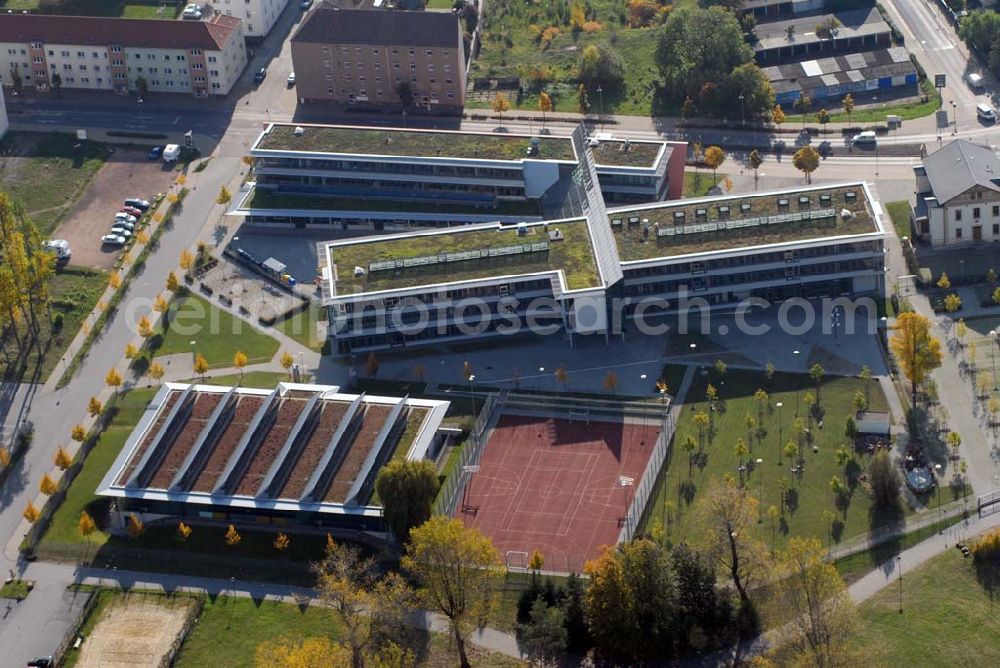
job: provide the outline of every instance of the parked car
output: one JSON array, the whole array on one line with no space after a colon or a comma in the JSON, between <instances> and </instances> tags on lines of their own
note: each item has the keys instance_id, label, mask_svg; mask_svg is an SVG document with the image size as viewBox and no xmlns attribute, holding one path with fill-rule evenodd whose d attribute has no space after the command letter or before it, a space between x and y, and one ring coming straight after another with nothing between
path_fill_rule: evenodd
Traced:
<instances>
[{"instance_id":1,"label":"parked car","mask_svg":"<svg viewBox=\"0 0 1000 668\"><path fill-rule=\"evenodd\" d=\"M289 74L287 78L287 82L288 86L293 86L295 85L296 77L294 71Z\"/></svg>"},{"instance_id":2,"label":"parked car","mask_svg":"<svg viewBox=\"0 0 1000 668\"><path fill-rule=\"evenodd\" d=\"M144 214L141 210L135 207L125 206L120 209L120 212L140 218Z\"/></svg>"},{"instance_id":3,"label":"parked car","mask_svg":"<svg viewBox=\"0 0 1000 668\"><path fill-rule=\"evenodd\" d=\"M52 252L56 257L57 261L62 262L68 261L71 257L71 250L68 241L63 239L52 239L44 242L43 247L47 250Z\"/></svg>"},{"instance_id":4,"label":"parked car","mask_svg":"<svg viewBox=\"0 0 1000 668\"><path fill-rule=\"evenodd\" d=\"M253 79L256 84L262 83L266 77L266 67L261 67L254 75Z\"/></svg>"},{"instance_id":5,"label":"parked car","mask_svg":"<svg viewBox=\"0 0 1000 668\"><path fill-rule=\"evenodd\" d=\"M36 657L27 662L27 666L30 668L50 668L55 665L54 656L43 656L41 657Z\"/></svg>"},{"instance_id":6,"label":"parked car","mask_svg":"<svg viewBox=\"0 0 1000 668\"><path fill-rule=\"evenodd\" d=\"M133 233L132 231L121 225L116 225L111 228L110 232L119 236L121 236L127 239L131 238Z\"/></svg>"},{"instance_id":7,"label":"parked car","mask_svg":"<svg viewBox=\"0 0 1000 668\"><path fill-rule=\"evenodd\" d=\"M101 241L103 245L116 246L124 246L126 242L126 238L123 235L113 234L106 234L101 237Z\"/></svg>"},{"instance_id":8,"label":"parked car","mask_svg":"<svg viewBox=\"0 0 1000 668\"><path fill-rule=\"evenodd\" d=\"M997 118L996 112L989 104L979 103L976 108L978 118L985 122L996 122Z\"/></svg>"},{"instance_id":9,"label":"parked car","mask_svg":"<svg viewBox=\"0 0 1000 668\"><path fill-rule=\"evenodd\" d=\"M163 146L155 146L148 152L147 156L150 161L154 161L159 159L161 155L163 150Z\"/></svg>"},{"instance_id":10,"label":"parked car","mask_svg":"<svg viewBox=\"0 0 1000 668\"><path fill-rule=\"evenodd\" d=\"M311 7L312 1L313 0L302 0L300 6L303 11L307 10Z\"/></svg>"},{"instance_id":11,"label":"parked car","mask_svg":"<svg viewBox=\"0 0 1000 668\"><path fill-rule=\"evenodd\" d=\"M138 198L129 198L124 201L124 205L134 207L142 211L146 211L150 206L150 202L146 200Z\"/></svg>"},{"instance_id":12,"label":"parked car","mask_svg":"<svg viewBox=\"0 0 1000 668\"><path fill-rule=\"evenodd\" d=\"M119 212L115 214L114 222L125 222L133 224L137 223L137 218L126 213Z\"/></svg>"},{"instance_id":13,"label":"parked car","mask_svg":"<svg viewBox=\"0 0 1000 668\"><path fill-rule=\"evenodd\" d=\"M862 145L867 144L877 144L877 134L873 131L864 131L853 136L851 140L852 144L858 144Z\"/></svg>"},{"instance_id":14,"label":"parked car","mask_svg":"<svg viewBox=\"0 0 1000 668\"><path fill-rule=\"evenodd\" d=\"M182 18L192 20L197 20L202 18L203 12L201 6L195 3L187 4L182 12Z\"/></svg>"},{"instance_id":15,"label":"parked car","mask_svg":"<svg viewBox=\"0 0 1000 668\"><path fill-rule=\"evenodd\" d=\"M135 227L135 223L132 223L128 221L122 220L116 220L111 224L116 227L120 226L130 231L134 231Z\"/></svg>"}]
</instances>

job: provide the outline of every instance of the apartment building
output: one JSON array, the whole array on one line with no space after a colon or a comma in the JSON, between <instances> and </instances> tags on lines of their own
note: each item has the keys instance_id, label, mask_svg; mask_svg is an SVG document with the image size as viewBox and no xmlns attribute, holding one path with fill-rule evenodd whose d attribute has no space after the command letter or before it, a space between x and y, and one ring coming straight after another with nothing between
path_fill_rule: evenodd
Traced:
<instances>
[{"instance_id":1,"label":"apartment building","mask_svg":"<svg viewBox=\"0 0 1000 668\"><path fill-rule=\"evenodd\" d=\"M234 210L250 224L267 227L381 231L387 229L496 221L515 222L575 216L569 185L580 164L578 150L569 136L500 134L494 133L389 129L337 126L269 124L249 151L254 160L254 186ZM589 138L587 150L594 156L599 183L604 199L616 202L653 202L682 195L686 143L619 139L606 133Z\"/></svg>"},{"instance_id":2,"label":"apartment building","mask_svg":"<svg viewBox=\"0 0 1000 668\"><path fill-rule=\"evenodd\" d=\"M1000 160L990 147L959 139L952 142L925 158L923 163L914 167L916 182L916 205L913 210L912 221L916 236L936 248L1000 242Z\"/></svg>"},{"instance_id":3,"label":"apartment building","mask_svg":"<svg viewBox=\"0 0 1000 668\"><path fill-rule=\"evenodd\" d=\"M455 113L463 109L466 84L463 35L458 16L448 12L436 12L372 9L344 9L321 5L309 12L291 41L292 58L296 77L296 91L300 100L307 103L330 103L344 106L394 108L415 108L438 113ZM408 90L410 99L401 99L401 89Z\"/></svg>"},{"instance_id":4,"label":"apartment building","mask_svg":"<svg viewBox=\"0 0 1000 668\"><path fill-rule=\"evenodd\" d=\"M246 66L247 60L242 23L239 19L219 14L206 21L177 21L21 14L0 15L0 76L5 87L20 85L42 91L51 90L54 83L65 89L109 90L121 95L137 91L142 78L149 93L183 93L201 97L228 94Z\"/></svg>"},{"instance_id":5,"label":"apartment building","mask_svg":"<svg viewBox=\"0 0 1000 668\"><path fill-rule=\"evenodd\" d=\"M509 225L497 224L320 243L318 249L324 278L323 293L334 355L353 355L371 351L518 335L560 334L571 344L583 335L626 337L633 320L674 317L686 300L696 300L707 309L732 310L745 299L754 298L775 302L793 298L872 297L872 304L882 303L884 295L884 213L865 182L851 183L609 209L593 204L584 218Z\"/></svg>"},{"instance_id":6,"label":"apartment building","mask_svg":"<svg viewBox=\"0 0 1000 668\"><path fill-rule=\"evenodd\" d=\"M228 16L239 18L243 20L244 36L252 41L258 41L264 38L270 31L281 14L288 5L290 0L215 0L210 4L214 10Z\"/></svg>"}]
</instances>

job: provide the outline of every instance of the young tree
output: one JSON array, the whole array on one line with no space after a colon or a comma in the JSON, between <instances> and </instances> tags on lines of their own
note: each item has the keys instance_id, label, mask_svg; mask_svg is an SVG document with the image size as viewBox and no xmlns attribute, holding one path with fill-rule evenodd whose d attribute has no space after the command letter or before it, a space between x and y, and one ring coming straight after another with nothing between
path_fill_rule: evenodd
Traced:
<instances>
[{"instance_id":1,"label":"young tree","mask_svg":"<svg viewBox=\"0 0 1000 668\"><path fill-rule=\"evenodd\" d=\"M9 449L5 447L0 446L0 469L5 469L10 465L11 461L11 457Z\"/></svg>"},{"instance_id":2,"label":"young tree","mask_svg":"<svg viewBox=\"0 0 1000 668\"><path fill-rule=\"evenodd\" d=\"M538 108L542 114L543 118L542 126L544 131L546 119L546 113L552 112L553 106L551 98L546 91L542 91L539 93Z\"/></svg>"},{"instance_id":3,"label":"young tree","mask_svg":"<svg viewBox=\"0 0 1000 668\"><path fill-rule=\"evenodd\" d=\"M22 513L25 520L29 522L29 524L35 524L40 517L40 512L30 500Z\"/></svg>"},{"instance_id":4,"label":"young tree","mask_svg":"<svg viewBox=\"0 0 1000 668\"><path fill-rule=\"evenodd\" d=\"M91 535L95 532L97 528L95 522L89 513L86 510L82 511L78 521L78 531L82 536L86 538L89 544Z\"/></svg>"},{"instance_id":5,"label":"young tree","mask_svg":"<svg viewBox=\"0 0 1000 668\"><path fill-rule=\"evenodd\" d=\"M580 83L577 89L577 97L578 113L585 115L589 113L590 107L588 92L585 83Z\"/></svg>"},{"instance_id":6,"label":"young tree","mask_svg":"<svg viewBox=\"0 0 1000 668\"><path fill-rule=\"evenodd\" d=\"M155 381L159 381L165 374L165 370L163 366L159 363L155 361L149 365L148 372L149 376Z\"/></svg>"},{"instance_id":7,"label":"young tree","mask_svg":"<svg viewBox=\"0 0 1000 668\"><path fill-rule=\"evenodd\" d=\"M376 491L383 507L383 516L390 530L401 544L407 541L412 529L425 523L431 516L431 508L439 487L436 469L432 463L426 460L412 461L401 459L393 459L378 472L375 485Z\"/></svg>"},{"instance_id":8,"label":"young tree","mask_svg":"<svg viewBox=\"0 0 1000 668\"><path fill-rule=\"evenodd\" d=\"M241 351L236 351L235 355L234 353L233 365L240 370L241 378L245 377L244 376L244 369L247 364L248 360L246 354Z\"/></svg>"},{"instance_id":9,"label":"young tree","mask_svg":"<svg viewBox=\"0 0 1000 668\"><path fill-rule=\"evenodd\" d=\"M103 409L103 405L101 401L96 397L91 397L88 403L88 414L92 417L97 417L102 413Z\"/></svg>"},{"instance_id":10,"label":"young tree","mask_svg":"<svg viewBox=\"0 0 1000 668\"><path fill-rule=\"evenodd\" d=\"M56 94L57 99L61 98L62 79L60 73L53 73L51 80L51 84L52 88Z\"/></svg>"},{"instance_id":11,"label":"young tree","mask_svg":"<svg viewBox=\"0 0 1000 668\"><path fill-rule=\"evenodd\" d=\"M193 365L193 371L197 374L201 376L203 381L209 367L209 365L206 358L200 353L196 353Z\"/></svg>"},{"instance_id":12,"label":"young tree","mask_svg":"<svg viewBox=\"0 0 1000 668\"><path fill-rule=\"evenodd\" d=\"M365 375L368 377L374 377L378 372L380 364L378 359L374 352L369 352L369 353L366 359L365 368Z\"/></svg>"},{"instance_id":13,"label":"young tree","mask_svg":"<svg viewBox=\"0 0 1000 668\"><path fill-rule=\"evenodd\" d=\"M892 460L890 454L885 449L879 449L873 456L869 468L869 478L876 507L881 508L893 508L898 506L901 480L898 468Z\"/></svg>"},{"instance_id":14,"label":"young tree","mask_svg":"<svg viewBox=\"0 0 1000 668\"><path fill-rule=\"evenodd\" d=\"M274 549L281 553L288 549L290 545L290 539L288 535L282 532L279 532L273 541L273 545Z\"/></svg>"},{"instance_id":15,"label":"young tree","mask_svg":"<svg viewBox=\"0 0 1000 668\"><path fill-rule=\"evenodd\" d=\"M962 301L959 295L955 293L950 293L944 297L943 303L946 311L949 313L953 313L959 310L962 305Z\"/></svg>"},{"instance_id":16,"label":"young tree","mask_svg":"<svg viewBox=\"0 0 1000 668\"><path fill-rule=\"evenodd\" d=\"M817 121L820 125L824 125L830 122L830 115L827 109L823 108L817 114Z\"/></svg>"},{"instance_id":17,"label":"young tree","mask_svg":"<svg viewBox=\"0 0 1000 668\"><path fill-rule=\"evenodd\" d=\"M848 123L851 124L851 117L855 106L855 102L852 94L848 93L842 100L842 107L844 111L848 117Z\"/></svg>"},{"instance_id":18,"label":"young tree","mask_svg":"<svg viewBox=\"0 0 1000 668\"><path fill-rule=\"evenodd\" d=\"M598 649L604 654L619 658L633 664L664 655L669 651L674 640L674 624L677 611L678 585L669 552L649 539L636 539L623 544L617 549L608 549L597 559L586 563L585 571L590 577L590 585L586 592L586 599L590 632Z\"/></svg>"},{"instance_id":19,"label":"young tree","mask_svg":"<svg viewBox=\"0 0 1000 668\"><path fill-rule=\"evenodd\" d=\"M54 465L62 471L66 470L72 465L73 459L72 457L66 449L60 446L57 451L54 457Z\"/></svg>"},{"instance_id":20,"label":"young tree","mask_svg":"<svg viewBox=\"0 0 1000 668\"><path fill-rule=\"evenodd\" d=\"M842 578L834 566L825 559L822 545L818 539L793 537L778 558L775 586L770 608L781 625L787 624L787 649L792 655L787 665L810 665L824 668L845 665L858 665L856 653L849 642L857 625L856 611Z\"/></svg>"},{"instance_id":21,"label":"young tree","mask_svg":"<svg viewBox=\"0 0 1000 668\"><path fill-rule=\"evenodd\" d=\"M942 272L939 277L938 281L936 283L937 287L943 290L949 290L952 284L949 277L946 272Z\"/></svg>"},{"instance_id":22,"label":"young tree","mask_svg":"<svg viewBox=\"0 0 1000 668\"><path fill-rule=\"evenodd\" d=\"M227 546L235 548L241 541L242 537L234 525L230 524L228 527L224 537Z\"/></svg>"},{"instance_id":23,"label":"young tree","mask_svg":"<svg viewBox=\"0 0 1000 668\"><path fill-rule=\"evenodd\" d=\"M914 312L904 312L897 317L895 328L889 342L890 349L898 360L904 374L911 384L911 402L916 407L917 397L917 389L931 371L941 365L940 343L930 332L930 322L926 317Z\"/></svg>"},{"instance_id":24,"label":"young tree","mask_svg":"<svg viewBox=\"0 0 1000 668\"><path fill-rule=\"evenodd\" d=\"M803 93L795 100L794 105L795 110L802 116L802 123L803 131L805 128L807 115L812 105L812 101L808 96Z\"/></svg>"},{"instance_id":25,"label":"young tree","mask_svg":"<svg viewBox=\"0 0 1000 668\"><path fill-rule=\"evenodd\" d=\"M143 315L139 320L137 324L138 333L144 338L149 338L153 333L152 325L147 315Z\"/></svg>"},{"instance_id":26,"label":"young tree","mask_svg":"<svg viewBox=\"0 0 1000 668\"><path fill-rule=\"evenodd\" d=\"M577 79L591 89L596 89L600 87L606 90L611 90L620 87L624 81L626 68L623 58L609 45L605 43L588 45L583 48L578 62ZM605 111L601 109L601 114Z\"/></svg>"},{"instance_id":27,"label":"young tree","mask_svg":"<svg viewBox=\"0 0 1000 668\"><path fill-rule=\"evenodd\" d=\"M697 447L697 443L692 435L688 435L680 442L681 449L688 454L689 472L689 479L691 478L694 458L693 453Z\"/></svg>"},{"instance_id":28,"label":"young tree","mask_svg":"<svg viewBox=\"0 0 1000 668\"><path fill-rule=\"evenodd\" d=\"M280 364L286 371L290 373L291 368L294 363L294 358L290 352L284 351L280 359Z\"/></svg>"},{"instance_id":29,"label":"young tree","mask_svg":"<svg viewBox=\"0 0 1000 668\"><path fill-rule=\"evenodd\" d=\"M232 198L232 194L225 185L222 185L216 198L216 203L220 205L225 206L231 202Z\"/></svg>"},{"instance_id":30,"label":"young tree","mask_svg":"<svg viewBox=\"0 0 1000 668\"><path fill-rule=\"evenodd\" d=\"M772 120L774 124L780 127L785 121L786 116L782 109L780 105L775 105L772 114Z\"/></svg>"},{"instance_id":31,"label":"young tree","mask_svg":"<svg viewBox=\"0 0 1000 668\"><path fill-rule=\"evenodd\" d=\"M168 275L165 286L168 291L172 293L176 292L180 285L175 273L172 270Z\"/></svg>"},{"instance_id":32,"label":"young tree","mask_svg":"<svg viewBox=\"0 0 1000 668\"><path fill-rule=\"evenodd\" d=\"M947 434L946 441L953 451L953 458L957 460L960 456L959 451L962 443L962 439L959 433L954 431L951 431Z\"/></svg>"},{"instance_id":33,"label":"young tree","mask_svg":"<svg viewBox=\"0 0 1000 668\"><path fill-rule=\"evenodd\" d=\"M189 271L191 267L194 260L194 256L189 250L185 249L181 253L179 259L179 265L185 272Z\"/></svg>"},{"instance_id":34,"label":"young tree","mask_svg":"<svg viewBox=\"0 0 1000 668\"><path fill-rule=\"evenodd\" d=\"M617 372L613 369L608 371L603 381L603 386L605 390L615 395L618 384L618 379Z\"/></svg>"},{"instance_id":35,"label":"young tree","mask_svg":"<svg viewBox=\"0 0 1000 668\"><path fill-rule=\"evenodd\" d=\"M557 606L549 606L542 597L538 597L531 606L528 623L518 624L517 631L519 642L528 658L542 665L557 665L566 652L568 634L565 622L565 613Z\"/></svg>"},{"instance_id":36,"label":"young tree","mask_svg":"<svg viewBox=\"0 0 1000 668\"><path fill-rule=\"evenodd\" d=\"M485 624L496 600L497 591L503 579L499 557L490 540L474 528L468 528L458 519L437 516L411 531L410 540L401 563L421 585L417 595L422 605L443 615L448 619L458 652L462 668L471 668L466 649L466 641L472 630Z\"/></svg>"},{"instance_id":37,"label":"young tree","mask_svg":"<svg viewBox=\"0 0 1000 668\"><path fill-rule=\"evenodd\" d=\"M109 287L116 291L121 285L121 275L117 272L113 272L109 277Z\"/></svg>"},{"instance_id":38,"label":"young tree","mask_svg":"<svg viewBox=\"0 0 1000 668\"><path fill-rule=\"evenodd\" d=\"M48 474L44 474L39 484L39 489L41 493L47 496L52 496L58 489L57 483Z\"/></svg>"},{"instance_id":39,"label":"young tree","mask_svg":"<svg viewBox=\"0 0 1000 668\"><path fill-rule=\"evenodd\" d=\"M754 579L759 573L763 564L762 556L764 552L752 529L758 517L758 500L749 494L745 488L739 488L730 481L712 480L704 494L700 506L706 551L731 580L739 595L742 607L748 606L750 600L748 592Z\"/></svg>"},{"instance_id":40,"label":"young tree","mask_svg":"<svg viewBox=\"0 0 1000 668\"><path fill-rule=\"evenodd\" d=\"M695 413L692 419L693 422L698 431L698 438L699 450L704 448L706 432L710 425L710 420L709 415L704 411L700 410Z\"/></svg>"},{"instance_id":41,"label":"young tree","mask_svg":"<svg viewBox=\"0 0 1000 668\"><path fill-rule=\"evenodd\" d=\"M754 172L754 182L757 183L758 179L758 171L763 162L763 160L757 149L753 149L749 155L749 164Z\"/></svg>"},{"instance_id":42,"label":"young tree","mask_svg":"<svg viewBox=\"0 0 1000 668\"><path fill-rule=\"evenodd\" d=\"M816 363L811 366L809 370L809 375L815 386L817 401L819 400L821 385L825 373L825 369L820 364Z\"/></svg>"},{"instance_id":43,"label":"young tree","mask_svg":"<svg viewBox=\"0 0 1000 668\"><path fill-rule=\"evenodd\" d=\"M124 353L124 357L129 360L134 360L139 354L139 352L135 345L128 343L125 348Z\"/></svg>"},{"instance_id":44,"label":"young tree","mask_svg":"<svg viewBox=\"0 0 1000 668\"><path fill-rule=\"evenodd\" d=\"M717 170L724 162L726 158L725 152L719 146L709 146L705 151L704 160L707 165L713 170L713 186L717 181Z\"/></svg>"},{"instance_id":45,"label":"young tree","mask_svg":"<svg viewBox=\"0 0 1000 668\"><path fill-rule=\"evenodd\" d=\"M415 96L413 88L409 81L403 81L395 87L395 89L401 105L405 111L407 110L412 106Z\"/></svg>"},{"instance_id":46,"label":"young tree","mask_svg":"<svg viewBox=\"0 0 1000 668\"><path fill-rule=\"evenodd\" d=\"M179 522L177 529L178 538L182 541L186 541L190 537L192 533L192 528L188 525L183 522Z\"/></svg>"},{"instance_id":47,"label":"young tree","mask_svg":"<svg viewBox=\"0 0 1000 668\"><path fill-rule=\"evenodd\" d=\"M130 538L136 539L144 533L145 529L144 525L140 518L133 513L129 515L128 525L127 523L126 531Z\"/></svg>"},{"instance_id":48,"label":"young tree","mask_svg":"<svg viewBox=\"0 0 1000 668\"><path fill-rule=\"evenodd\" d=\"M506 95L500 93L495 96L492 105L492 110L500 115L500 127L503 128L503 113L510 109L510 103Z\"/></svg>"},{"instance_id":49,"label":"young tree","mask_svg":"<svg viewBox=\"0 0 1000 668\"><path fill-rule=\"evenodd\" d=\"M811 183L811 174L818 169L820 158L818 151L811 146L806 145L799 149L793 156L793 165L800 171L806 175L807 182Z\"/></svg>"},{"instance_id":50,"label":"young tree","mask_svg":"<svg viewBox=\"0 0 1000 668\"><path fill-rule=\"evenodd\" d=\"M71 431L71 439L78 442L82 443L86 436L87 432L83 425L75 425Z\"/></svg>"}]
</instances>

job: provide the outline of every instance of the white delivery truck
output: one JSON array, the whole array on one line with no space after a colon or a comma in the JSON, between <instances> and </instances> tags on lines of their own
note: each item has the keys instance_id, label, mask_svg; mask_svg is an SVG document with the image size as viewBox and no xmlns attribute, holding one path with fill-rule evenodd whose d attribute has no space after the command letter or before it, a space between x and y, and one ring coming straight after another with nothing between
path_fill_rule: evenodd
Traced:
<instances>
[{"instance_id":1,"label":"white delivery truck","mask_svg":"<svg viewBox=\"0 0 1000 668\"><path fill-rule=\"evenodd\" d=\"M163 151L163 161L166 163L176 162L180 156L181 147L176 144L167 144Z\"/></svg>"}]
</instances>

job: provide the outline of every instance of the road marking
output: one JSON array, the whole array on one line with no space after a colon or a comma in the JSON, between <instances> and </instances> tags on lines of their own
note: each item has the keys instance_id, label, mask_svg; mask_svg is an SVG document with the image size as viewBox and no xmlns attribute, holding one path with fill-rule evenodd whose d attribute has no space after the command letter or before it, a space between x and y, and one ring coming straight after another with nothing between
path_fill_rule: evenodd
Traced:
<instances>
[{"instance_id":1,"label":"road marking","mask_svg":"<svg viewBox=\"0 0 1000 668\"><path fill-rule=\"evenodd\" d=\"M180 115L179 117L178 115L173 122L172 125L177 125L181 119Z\"/></svg>"}]
</instances>

